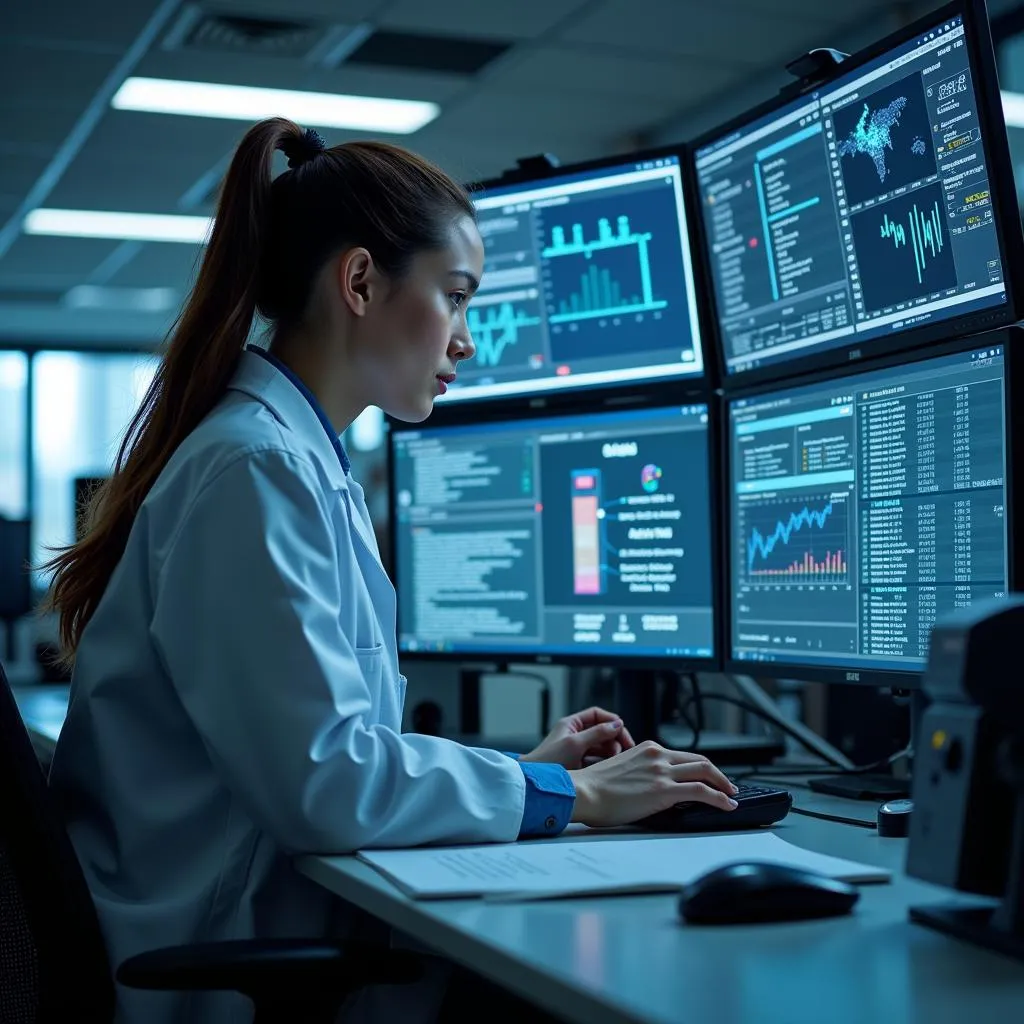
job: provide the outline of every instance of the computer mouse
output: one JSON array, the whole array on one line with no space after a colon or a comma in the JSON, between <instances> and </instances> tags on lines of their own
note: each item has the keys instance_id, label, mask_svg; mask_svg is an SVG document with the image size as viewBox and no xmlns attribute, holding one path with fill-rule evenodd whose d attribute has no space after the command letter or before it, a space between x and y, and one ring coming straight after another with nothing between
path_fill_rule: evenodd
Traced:
<instances>
[{"instance_id":1,"label":"computer mouse","mask_svg":"<svg viewBox=\"0 0 1024 1024\"><path fill-rule=\"evenodd\" d=\"M684 888L679 897L679 912L686 922L698 924L718 924L780 922L836 916L848 913L859 899L859 891L852 886L817 873L777 864L760 862L744 862L731 864L709 872Z\"/></svg>"}]
</instances>

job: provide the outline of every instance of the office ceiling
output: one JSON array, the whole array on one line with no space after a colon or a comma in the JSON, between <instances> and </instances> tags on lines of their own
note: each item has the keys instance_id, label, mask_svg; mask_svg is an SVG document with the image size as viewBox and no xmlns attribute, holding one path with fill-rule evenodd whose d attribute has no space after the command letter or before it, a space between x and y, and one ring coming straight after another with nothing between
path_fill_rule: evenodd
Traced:
<instances>
[{"instance_id":1,"label":"office ceiling","mask_svg":"<svg viewBox=\"0 0 1024 1024\"><path fill-rule=\"evenodd\" d=\"M39 0L2 4L0 29L0 344L133 345L160 340L172 313L73 308L66 297L75 286L172 289L179 297L187 287L198 252L190 245L26 236L20 221L34 207L208 214L226 159L246 126L241 122L112 110L109 100L126 76L135 75L432 100L442 105L442 116L417 133L397 139L435 159L464 181L494 175L523 155L549 151L567 162L625 150L738 110L771 94L785 76L778 70L797 53L821 44L853 49L920 12L921 6L850 0L838 5L809 0L290 0ZM330 144L350 136L338 131L323 131Z\"/></svg>"}]
</instances>

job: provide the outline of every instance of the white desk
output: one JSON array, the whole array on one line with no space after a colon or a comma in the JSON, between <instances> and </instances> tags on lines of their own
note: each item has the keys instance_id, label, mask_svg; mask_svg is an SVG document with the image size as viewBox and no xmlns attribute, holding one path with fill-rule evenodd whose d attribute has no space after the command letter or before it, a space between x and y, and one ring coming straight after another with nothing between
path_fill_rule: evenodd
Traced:
<instances>
[{"instance_id":1,"label":"white desk","mask_svg":"<svg viewBox=\"0 0 1024 1024\"><path fill-rule=\"evenodd\" d=\"M902 873L906 840L883 839L866 829L791 815L777 828L780 836L808 848L889 868L897 875L893 884L866 887L852 917L819 922L751 927L698 928L681 924L671 896L626 897L503 905L472 900L412 902L369 867L351 858L301 858L298 866L316 882L396 928L510 990L578 1024L678 1024L983 1024L1019 1021L1024 1013L1024 966L909 924L906 914L909 904L966 899L907 878ZM67 707L68 687L35 686L14 691L35 742L55 744ZM864 819L873 817L877 805L818 795L793 787L797 806ZM615 841L615 835L592 835L587 841Z\"/></svg>"},{"instance_id":2,"label":"white desk","mask_svg":"<svg viewBox=\"0 0 1024 1024\"><path fill-rule=\"evenodd\" d=\"M907 878L902 872L906 840L880 838L870 830L791 815L778 827L779 836L808 848L886 867L895 872L893 884L866 886L852 917L784 925L698 927L681 924L672 896L624 897L497 905L467 899L420 903L407 898L372 869L351 857L299 859L299 868L316 882L408 935L560 1017L583 1024L669 1024L954 1024L1019 1021L1024 1013L1024 965L959 943L907 922L908 905L967 899ZM795 791L798 806L870 819L876 806ZM591 836L588 841L615 841L615 836Z\"/></svg>"}]
</instances>

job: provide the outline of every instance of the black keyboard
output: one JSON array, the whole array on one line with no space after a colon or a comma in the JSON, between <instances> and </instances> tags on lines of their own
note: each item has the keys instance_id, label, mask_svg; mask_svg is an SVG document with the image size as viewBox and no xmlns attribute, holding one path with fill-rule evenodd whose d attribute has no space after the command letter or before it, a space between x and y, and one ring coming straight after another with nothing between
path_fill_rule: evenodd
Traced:
<instances>
[{"instance_id":1,"label":"black keyboard","mask_svg":"<svg viewBox=\"0 0 1024 1024\"><path fill-rule=\"evenodd\" d=\"M769 826L783 819L790 811L793 801L790 791L767 786L750 784L739 786L738 792L732 795L738 805L735 809L726 811L698 802L683 802L667 810L639 820L633 825L647 830L665 832L709 832L743 830Z\"/></svg>"}]
</instances>

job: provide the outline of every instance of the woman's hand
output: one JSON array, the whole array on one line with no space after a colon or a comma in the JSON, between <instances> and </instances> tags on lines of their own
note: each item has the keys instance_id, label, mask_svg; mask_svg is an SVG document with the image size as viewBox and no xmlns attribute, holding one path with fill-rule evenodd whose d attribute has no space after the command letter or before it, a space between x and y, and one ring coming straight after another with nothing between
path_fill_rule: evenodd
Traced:
<instances>
[{"instance_id":1,"label":"woman's hand","mask_svg":"<svg viewBox=\"0 0 1024 1024\"><path fill-rule=\"evenodd\" d=\"M570 771L577 793L572 820L596 827L604 827L628 824L684 801L698 801L727 811L737 807L730 795L737 790L722 773L704 757L695 754L668 750L652 742L646 741L615 756L584 768Z\"/></svg>"},{"instance_id":2,"label":"woman's hand","mask_svg":"<svg viewBox=\"0 0 1024 1024\"><path fill-rule=\"evenodd\" d=\"M616 755L635 746L634 741L620 719L611 712L598 707L592 707L559 720L549 734L537 748L520 758L521 761L559 764L569 770L580 769L587 765Z\"/></svg>"}]
</instances>

